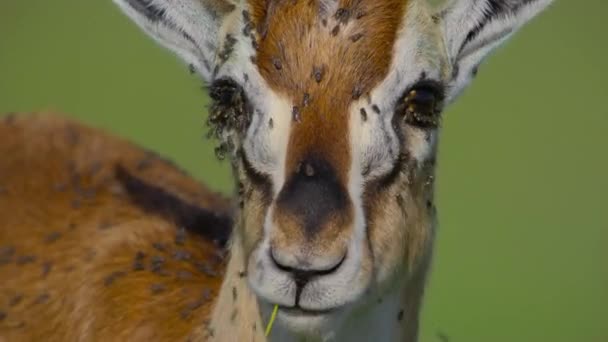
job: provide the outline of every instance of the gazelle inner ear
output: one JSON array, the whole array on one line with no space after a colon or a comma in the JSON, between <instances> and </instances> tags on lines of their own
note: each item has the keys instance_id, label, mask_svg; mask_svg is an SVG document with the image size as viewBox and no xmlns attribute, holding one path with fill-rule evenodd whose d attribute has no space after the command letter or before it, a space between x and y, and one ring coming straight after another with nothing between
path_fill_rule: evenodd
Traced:
<instances>
[{"instance_id":1,"label":"gazelle inner ear","mask_svg":"<svg viewBox=\"0 0 608 342\"><path fill-rule=\"evenodd\" d=\"M215 65L215 57L220 43L219 33L223 18L235 9L234 5L224 0L113 0L132 20L148 34L161 44L173 51L202 75L205 80L210 81Z\"/></svg>"},{"instance_id":2,"label":"gazelle inner ear","mask_svg":"<svg viewBox=\"0 0 608 342\"><path fill-rule=\"evenodd\" d=\"M442 22L442 27L447 51L454 70L447 97L448 102L454 99L466 86L474 76L479 65L489 53L502 44L515 32L549 5L554 0L452 0L437 16Z\"/></svg>"}]
</instances>

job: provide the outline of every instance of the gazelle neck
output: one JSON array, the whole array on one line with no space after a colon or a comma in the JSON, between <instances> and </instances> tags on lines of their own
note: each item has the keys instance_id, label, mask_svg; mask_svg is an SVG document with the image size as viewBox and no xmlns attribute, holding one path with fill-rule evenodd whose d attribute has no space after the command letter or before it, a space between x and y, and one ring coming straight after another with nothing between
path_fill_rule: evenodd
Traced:
<instances>
[{"instance_id":1,"label":"gazelle neck","mask_svg":"<svg viewBox=\"0 0 608 342\"><path fill-rule=\"evenodd\" d=\"M212 313L210 323L200 335L205 337L203 341L239 342L244 341L261 342L267 340L264 334L264 327L257 299L248 286L245 274L246 266L241 240L236 228L234 236L230 249L230 259L224 276L224 280L216 303Z\"/></svg>"},{"instance_id":2,"label":"gazelle neck","mask_svg":"<svg viewBox=\"0 0 608 342\"><path fill-rule=\"evenodd\" d=\"M289 331L278 322L276 322L269 337L264 337L264 331L272 308L264 304L260 305L255 295L249 288L245 274L246 266L242 245L237 233L231 245L231 254L222 286L209 324L200 335L205 337L209 341L257 341L305 342L348 341L354 342L375 340L382 341L415 341L415 337L410 334L406 319L410 316L405 310L409 310L404 306L405 296L405 281L401 280L387 293L382 296L376 296L373 301L364 307L354 311L348 319L341 325L339 330L329 332L321 338L317 339L304 338ZM413 311L417 311L417 307L412 307Z\"/></svg>"}]
</instances>

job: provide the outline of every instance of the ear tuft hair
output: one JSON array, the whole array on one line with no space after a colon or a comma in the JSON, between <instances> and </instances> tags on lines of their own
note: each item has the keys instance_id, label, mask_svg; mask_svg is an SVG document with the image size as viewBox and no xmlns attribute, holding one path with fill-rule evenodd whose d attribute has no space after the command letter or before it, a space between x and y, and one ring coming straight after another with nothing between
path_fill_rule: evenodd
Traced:
<instances>
[{"instance_id":1,"label":"ear tuft hair","mask_svg":"<svg viewBox=\"0 0 608 342\"><path fill-rule=\"evenodd\" d=\"M480 63L497 47L506 41L515 32L549 5L554 0L453 0L436 16L442 20L444 39L450 60L454 68L453 79L450 85L451 90L447 97L449 101L456 97L471 80Z\"/></svg>"},{"instance_id":2,"label":"ear tuft hair","mask_svg":"<svg viewBox=\"0 0 608 342\"><path fill-rule=\"evenodd\" d=\"M223 19L237 7L227 0L113 0L125 14L149 35L162 45L173 51L185 61L194 70L201 74L205 80L210 81L216 65L216 56L218 48L221 44L219 34Z\"/></svg>"}]
</instances>

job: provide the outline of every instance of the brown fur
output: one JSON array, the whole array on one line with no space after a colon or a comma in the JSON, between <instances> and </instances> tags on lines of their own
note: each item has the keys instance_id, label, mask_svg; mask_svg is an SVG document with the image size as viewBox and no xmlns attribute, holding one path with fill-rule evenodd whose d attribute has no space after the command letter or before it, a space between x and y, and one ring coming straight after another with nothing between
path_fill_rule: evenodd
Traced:
<instances>
[{"instance_id":1,"label":"brown fur","mask_svg":"<svg viewBox=\"0 0 608 342\"><path fill-rule=\"evenodd\" d=\"M391 60L393 43L402 19L407 0L380 1L340 0L338 13L321 13L318 1L269 0L265 1L249 1L254 12L253 21L259 29L261 37L257 57L257 65L262 75L273 89L290 97L293 102L298 104L299 119L294 120L287 153L288 157L286 172L288 178L302 160L312 155L326 159L336 170L341 181L345 183L351 160L349 144L348 120L349 104L355 99L365 95L386 76ZM309 101L303 101L306 95Z\"/></svg>"},{"instance_id":2,"label":"brown fur","mask_svg":"<svg viewBox=\"0 0 608 342\"><path fill-rule=\"evenodd\" d=\"M13 341L138 340L171 341L203 338L204 328L193 334L194 327L204 327L221 285L225 265L223 248L210 241L219 235L228 235L230 205L226 200L206 189L170 164L127 142L98 131L52 116L19 116L0 118L0 260L0 340ZM199 220L191 218L206 211L217 213ZM186 231L177 230L183 222L192 224ZM224 226L207 227L208 222ZM159 189L166 193L153 196ZM155 206L167 210L154 210Z\"/></svg>"},{"instance_id":3,"label":"brown fur","mask_svg":"<svg viewBox=\"0 0 608 342\"><path fill-rule=\"evenodd\" d=\"M279 215L275 213L275 218L274 223L276 228L273 232L271 242L274 249L278 250L282 253L297 256L303 259L309 257L320 256L327 259L336 261L342 259L347 251L348 238L353 230L352 218L345 219L338 213L332 216L324 226L319 228L319 232L313 235L305 233L303 227L304 225L297 218L292 215L287 214Z\"/></svg>"}]
</instances>

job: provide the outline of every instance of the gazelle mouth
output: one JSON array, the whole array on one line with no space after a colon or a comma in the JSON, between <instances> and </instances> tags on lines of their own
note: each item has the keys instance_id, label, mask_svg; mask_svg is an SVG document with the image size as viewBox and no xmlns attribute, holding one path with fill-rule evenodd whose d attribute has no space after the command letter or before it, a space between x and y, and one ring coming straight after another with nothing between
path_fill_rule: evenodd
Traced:
<instances>
[{"instance_id":1,"label":"gazelle mouth","mask_svg":"<svg viewBox=\"0 0 608 342\"><path fill-rule=\"evenodd\" d=\"M340 309L338 308L333 308L321 310L312 310L304 309L299 306L279 306L280 312L290 315L299 316L320 316L330 314Z\"/></svg>"}]
</instances>

